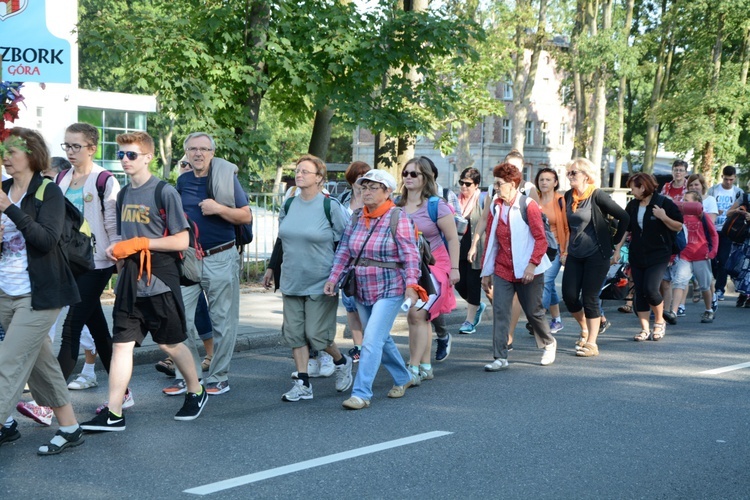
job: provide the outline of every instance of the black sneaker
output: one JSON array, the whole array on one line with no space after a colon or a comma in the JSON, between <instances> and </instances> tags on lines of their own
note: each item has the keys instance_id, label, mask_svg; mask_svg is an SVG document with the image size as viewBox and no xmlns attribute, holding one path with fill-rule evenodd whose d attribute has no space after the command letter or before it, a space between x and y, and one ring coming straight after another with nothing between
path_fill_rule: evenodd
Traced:
<instances>
[{"instance_id":1,"label":"black sneaker","mask_svg":"<svg viewBox=\"0 0 750 500\"><path fill-rule=\"evenodd\" d=\"M361 355L361 349L355 346L347 352L352 359L353 364L354 363L358 363Z\"/></svg>"},{"instance_id":2,"label":"black sneaker","mask_svg":"<svg viewBox=\"0 0 750 500\"><path fill-rule=\"evenodd\" d=\"M739 294L736 304L736 308L741 308L745 306L748 298L748 296L744 294Z\"/></svg>"},{"instance_id":3,"label":"black sneaker","mask_svg":"<svg viewBox=\"0 0 750 500\"><path fill-rule=\"evenodd\" d=\"M14 441L20 438L21 436L20 432L17 429L17 422L14 420L9 428L2 425L0 425L0 445L5 443Z\"/></svg>"},{"instance_id":4,"label":"black sneaker","mask_svg":"<svg viewBox=\"0 0 750 500\"><path fill-rule=\"evenodd\" d=\"M668 323L671 325L676 325L677 323L676 315L674 312L670 311L664 311L663 314L663 319Z\"/></svg>"},{"instance_id":5,"label":"black sneaker","mask_svg":"<svg viewBox=\"0 0 750 500\"><path fill-rule=\"evenodd\" d=\"M182 407L174 417L175 420L184 421L188 421L196 419L202 412L208 400L208 394L205 387L200 395L188 392L185 396L185 401Z\"/></svg>"},{"instance_id":6,"label":"black sneaker","mask_svg":"<svg viewBox=\"0 0 750 500\"><path fill-rule=\"evenodd\" d=\"M124 431L126 429L124 415L119 417L110 412L108 407L105 407L102 411L91 420L80 424L81 429L88 432Z\"/></svg>"}]
</instances>

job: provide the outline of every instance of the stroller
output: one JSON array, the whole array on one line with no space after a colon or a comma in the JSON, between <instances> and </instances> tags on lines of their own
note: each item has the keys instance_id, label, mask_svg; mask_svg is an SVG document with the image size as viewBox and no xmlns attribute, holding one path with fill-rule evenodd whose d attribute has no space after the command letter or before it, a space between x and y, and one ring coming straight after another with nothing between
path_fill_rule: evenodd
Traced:
<instances>
[{"instance_id":1,"label":"stroller","mask_svg":"<svg viewBox=\"0 0 750 500\"><path fill-rule=\"evenodd\" d=\"M599 295L600 299L605 300L614 300L623 301L627 298L630 291L628 276L629 270L629 266L625 263L622 262L611 265Z\"/></svg>"}]
</instances>

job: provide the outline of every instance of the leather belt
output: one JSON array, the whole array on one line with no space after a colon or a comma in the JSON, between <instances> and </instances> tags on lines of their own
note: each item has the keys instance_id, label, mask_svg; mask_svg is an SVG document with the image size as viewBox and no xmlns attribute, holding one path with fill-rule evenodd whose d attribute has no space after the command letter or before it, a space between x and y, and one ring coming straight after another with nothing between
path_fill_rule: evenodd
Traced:
<instances>
[{"instance_id":1,"label":"leather belt","mask_svg":"<svg viewBox=\"0 0 750 500\"><path fill-rule=\"evenodd\" d=\"M367 267L371 266L384 268L395 269L400 269L404 267L403 263L399 262L388 262L378 261L370 259L365 258L361 258L357 264L357 266Z\"/></svg>"},{"instance_id":2,"label":"leather belt","mask_svg":"<svg viewBox=\"0 0 750 500\"><path fill-rule=\"evenodd\" d=\"M230 249L235 247L235 243L236 242L232 241L225 244L217 246L207 250L204 250L204 256L210 256Z\"/></svg>"}]
</instances>

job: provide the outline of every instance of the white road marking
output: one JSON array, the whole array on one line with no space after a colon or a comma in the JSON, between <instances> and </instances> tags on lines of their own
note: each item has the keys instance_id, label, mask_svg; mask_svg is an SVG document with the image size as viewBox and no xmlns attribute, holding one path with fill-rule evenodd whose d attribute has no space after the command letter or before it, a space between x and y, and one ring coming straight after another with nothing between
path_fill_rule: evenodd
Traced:
<instances>
[{"instance_id":1,"label":"white road marking","mask_svg":"<svg viewBox=\"0 0 750 500\"><path fill-rule=\"evenodd\" d=\"M434 431L351 450L293 464L209 484L185 490L182 492L200 495L205 495L283 475L337 462L389 449L403 446L452 434L452 432L440 431Z\"/></svg>"},{"instance_id":2,"label":"white road marking","mask_svg":"<svg viewBox=\"0 0 750 500\"><path fill-rule=\"evenodd\" d=\"M737 364L715 369L698 372L701 374L711 375L715 375L744 368L750 367L750 361L745 363Z\"/></svg>"}]
</instances>

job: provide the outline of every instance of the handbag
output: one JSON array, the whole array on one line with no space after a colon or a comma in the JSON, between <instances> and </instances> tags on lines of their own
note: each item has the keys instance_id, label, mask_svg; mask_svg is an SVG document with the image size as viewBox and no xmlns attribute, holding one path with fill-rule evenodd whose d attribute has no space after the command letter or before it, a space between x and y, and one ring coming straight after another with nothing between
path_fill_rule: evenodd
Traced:
<instances>
[{"instance_id":1,"label":"handbag","mask_svg":"<svg viewBox=\"0 0 750 500\"><path fill-rule=\"evenodd\" d=\"M355 297L357 292L356 276L355 271L356 266L359 261L364 249L372 234L382 218L373 224L365 239L359 252L356 258L351 261L349 270L344 275L340 282L340 288L344 294L350 297Z\"/></svg>"},{"instance_id":2,"label":"handbag","mask_svg":"<svg viewBox=\"0 0 750 500\"><path fill-rule=\"evenodd\" d=\"M736 243L742 243L748 238L748 223L745 217L747 211L743 210L738 210L727 217L721 229L721 234Z\"/></svg>"}]
</instances>

